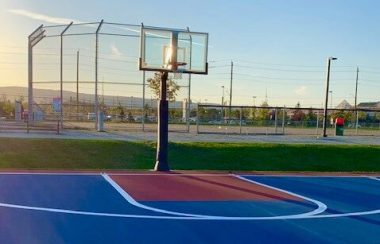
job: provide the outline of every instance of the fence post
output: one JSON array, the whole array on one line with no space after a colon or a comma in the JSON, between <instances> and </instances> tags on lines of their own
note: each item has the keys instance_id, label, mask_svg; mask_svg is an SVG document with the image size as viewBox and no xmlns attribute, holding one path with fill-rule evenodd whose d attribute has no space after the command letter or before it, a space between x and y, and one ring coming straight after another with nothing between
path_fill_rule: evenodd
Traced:
<instances>
[{"instance_id":1,"label":"fence post","mask_svg":"<svg viewBox=\"0 0 380 244\"><path fill-rule=\"evenodd\" d=\"M318 136L319 122L319 109L317 112L316 127L316 136Z\"/></svg>"},{"instance_id":2,"label":"fence post","mask_svg":"<svg viewBox=\"0 0 380 244\"><path fill-rule=\"evenodd\" d=\"M187 105L186 110L187 112L186 117L187 131L189 134L190 130L190 126L191 128L190 121L191 105L191 74L189 74L188 79L188 90Z\"/></svg>"},{"instance_id":3,"label":"fence post","mask_svg":"<svg viewBox=\"0 0 380 244\"><path fill-rule=\"evenodd\" d=\"M277 134L277 119L278 121L277 114L277 108L275 108L275 134Z\"/></svg>"},{"instance_id":4,"label":"fence post","mask_svg":"<svg viewBox=\"0 0 380 244\"><path fill-rule=\"evenodd\" d=\"M283 108L282 121L282 133L284 136L285 132L285 107Z\"/></svg>"},{"instance_id":5,"label":"fence post","mask_svg":"<svg viewBox=\"0 0 380 244\"><path fill-rule=\"evenodd\" d=\"M145 112L146 114L145 107L145 99L146 101L145 92L145 71L143 71L143 77L142 75L143 83L143 90L142 107L142 131L145 131Z\"/></svg>"},{"instance_id":6,"label":"fence post","mask_svg":"<svg viewBox=\"0 0 380 244\"><path fill-rule=\"evenodd\" d=\"M199 134L199 118L200 120L199 115L199 104L197 104L197 108L196 119L196 134Z\"/></svg>"},{"instance_id":7,"label":"fence post","mask_svg":"<svg viewBox=\"0 0 380 244\"><path fill-rule=\"evenodd\" d=\"M242 107L240 107L240 136L242 133Z\"/></svg>"},{"instance_id":8,"label":"fence post","mask_svg":"<svg viewBox=\"0 0 380 244\"><path fill-rule=\"evenodd\" d=\"M356 115L355 130L355 134L358 135L358 123L359 121L358 116L358 112L356 109Z\"/></svg>"}]
</instances>

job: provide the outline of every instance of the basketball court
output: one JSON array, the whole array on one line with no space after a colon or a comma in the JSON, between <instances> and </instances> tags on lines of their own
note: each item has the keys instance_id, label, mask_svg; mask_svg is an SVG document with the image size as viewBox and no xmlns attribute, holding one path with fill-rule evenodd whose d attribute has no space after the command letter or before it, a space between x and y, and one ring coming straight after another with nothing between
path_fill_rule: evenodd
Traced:
<instances>
[{"instance_id":1,"label":"basketball court","mask_svg":"<svg viewBox=\"0 0 380 244\"><path fill-rule=\"evenodd\" d=\"M379 230L380 220L380 176L332 175L268 175L205 173L170 171L168 160L168 80L179 78L184 74L203 75L208 74L208 32L191 32L187 29L169 29L141 25L140 29L140 53L138 64L145 80L145 71L155 71L160 79L158 112L157 145L155 172L127 172L123 171L95 172L14 171L0 172L0 241L7 243L222 243L251 242L319 243L328 242L345 243L349 242L360 243L377 242L380 238ZM45 37L45 30L42 25L29 36L29 109L29 121L33 122L33 47ZM104 20L97 25L95 35L96 43L95 58L94 117L96 131L103 131L102 114L98 99L98 37ZM63 36L68 29L76 25L71 22L59 35L61 41L60 64L60 105L56 112L63 126Z\"/></svg>"},{"instance_id":2,"label":"basketball court","mask_svg":"<svg viewBox=\"0 0 380 244\"><path fill-rule=\"evenodd\" d=\"M379 239L380 211L380 178L375 176L249 175L172 172L168 173L152 172L139 173L121 172L53 172L49 171L31 172L0 172L0 239L6 243L145 243L149 242L166 243L220 243L243 242L339 242L372 243Z\"/></svg>"}]
</instances>

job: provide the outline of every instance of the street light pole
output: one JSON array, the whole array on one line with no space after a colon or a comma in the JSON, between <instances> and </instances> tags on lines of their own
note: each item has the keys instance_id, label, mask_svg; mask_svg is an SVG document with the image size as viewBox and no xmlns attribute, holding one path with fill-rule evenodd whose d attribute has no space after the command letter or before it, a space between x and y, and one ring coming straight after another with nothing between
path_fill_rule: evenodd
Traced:
<instances>
[{"instance_id":1,"label":"street light pole","mask_svg":"<svg viewBox=\"0 0 380 244\"><path fill-rule=\"evenodd\" d=\"M232 98L232 92L233 76L233 67L234 65L232 61L231 60L231 64L230 79L230 92L229 97L230 95L229 100L230 98L229 103L229 120L231 120L231 114Z\"/></svg>"},{"instance_id":2,"label":"street light pole","mask_svg":"<svg viewBox=\"0 0 380 244\"><path fill-rule=\"evenodd\" d=\"M357 67L356 78L355 95L355 100L354 105L356 117L355 120L355 129L357 135L358 132L358 119L357 102L357 94L358 88L359 72L359 67Z\"/></svg>"},{"instance_id":3,"label":"street light pole","mask_svg":"<svg viewBox=\"0 0 380 244\"><path fill-rule=\"evenodd\" d=\"M323 130L323 137L327 137L326 130L327 122L327 118L328 108L327 110L328 103L329 85L330 75L330 71L331 61L333 60L337 60L337 58L331 57L329 57L327 61L327 70L326 87L325 100L324 109L324 113Z\"/></svg>"}]
</instances>

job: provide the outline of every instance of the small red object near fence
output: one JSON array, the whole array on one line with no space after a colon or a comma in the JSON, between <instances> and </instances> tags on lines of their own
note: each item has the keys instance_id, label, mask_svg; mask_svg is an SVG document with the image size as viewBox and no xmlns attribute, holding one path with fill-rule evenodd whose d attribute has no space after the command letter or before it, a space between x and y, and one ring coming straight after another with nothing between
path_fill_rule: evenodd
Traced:
<instances>
[{"instance_id":1,"label":"small red object near fence","mask_svg":"<svg viewBox=\"0 0 380 244\"><path fill-rule=\"evenodd\" d=\"M335 124L338 126L343 126L344 124L344 118L336 118L336 120Z\"/></svg>"}]
</instances>

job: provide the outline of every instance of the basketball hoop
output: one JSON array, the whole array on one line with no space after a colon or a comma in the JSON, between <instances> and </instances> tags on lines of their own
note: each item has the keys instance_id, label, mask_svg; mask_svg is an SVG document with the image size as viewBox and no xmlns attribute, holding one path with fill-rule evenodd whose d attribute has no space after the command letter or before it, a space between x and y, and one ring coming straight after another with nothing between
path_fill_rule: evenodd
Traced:
<instances>
[{"instance_id":1,"label":"basketball hoop","mask_svg":"<svg viewBox=\"0 0 380 244\"><path fill-rule=\"evenodd\" d=\"M169 104L166 98L167 92L167 83L169 73L173 73L173 79L181 79L183 73L192 74L208 74L207 58L208 50L208 33L196 32L189 32L189 30L183 30L152 27L146 27L142 25L140 37L140 48L139 69L145 71L158 71L162 73L160 84L160 98L158 106L158 132L157 139L156 160L154 170L159 171L169 171L170 169L168 162L168 145ZM195 45L197 52L191 51Z\"/></svg>"}]
</instances>

